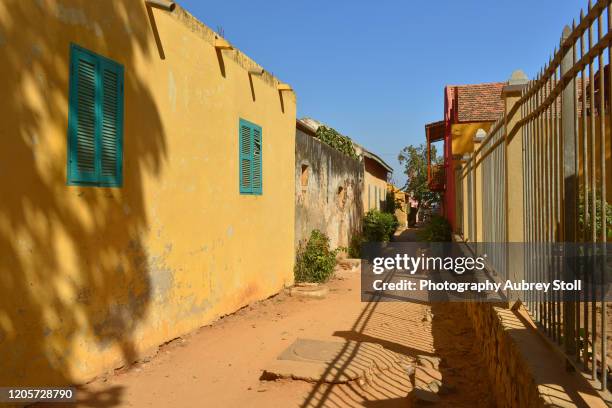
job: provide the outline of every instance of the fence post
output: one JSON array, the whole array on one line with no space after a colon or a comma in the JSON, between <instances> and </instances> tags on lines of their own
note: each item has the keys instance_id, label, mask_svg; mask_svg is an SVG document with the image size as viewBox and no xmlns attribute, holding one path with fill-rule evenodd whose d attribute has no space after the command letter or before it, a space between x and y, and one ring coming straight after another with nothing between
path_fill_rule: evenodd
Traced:
<instances>
[{"instance_id":1,"label":"fence post","mask_svg":"<svg viewBox=\"0 0 612 408\"><path fill-rule=\"evenodd\" d=\"M465 215L465 205L464 200L465 196L464 179L460 178L463 171L463 166L456 169L455 168L456 200L457 210L459 219L456 220L457 224L457 229L461 236L465 239L467 233L465 224L466 220Z\"/></svg>"},{"instance_id":2,"label":"fence post","mask_svg":"<svg viewBox=\"0 0 612 408\"><path fill-rule=\"evenodd\" d=\"M505 148L506 156L505 160L506 166L505 176L506 180L506 208L507 242L525 242L523 226L524 221L523 206L523 193L524 189L522 176L523 170L523 142L522 127L515 126L522 118L522 111L514 107L521 97L521 92L529 80L522 70L517 70L512 73L507 85L503 87L502 94L505 105Z\"/></svg>"},{"instance_id":3,"label":"fence post","mask_svg":"<svg viewBox=\"0 0 612 408\"><path fill-rule=\"evenodd\" d=\"M505 196L506 220L506 233L505 256L507 279L516 282L521 280L525 277L524 268L524 260L525 252L522 247L515 243L525 242L524 229L525 216L524 211L524 179L522 175L524 170L523 155L523 127L517 125L522 118L522 110L516 105L521 97L523 89L529 81L523 70L516 70L512 74L502 91L505 108L504 116L505 142L505 178L506 192ZM515 300L508 298L509 303Z\"/></svg>"},{"instance_id":4,"label":"fence post","mask_svg":"<svg viewBox=\"0 0 612 408\"><path fill-rule=\"evenodd\" d=\"M577 173L576 164L575 88L574 83L574 77L566 84L561 95L561 122L563 157L563 178L564 182L562 206L563 210L563 242L576 242ZM575 303L565 298L564 304L563 326L564 330L565 350L568 356L576 355L575 328ZM560 51L564 52L560 67L561 78L573 68L573 51L571 47ZM561 45L568 38L571 33L569 26L565 26L561 39ZM572 273L568 269L565 273ZM564 279L569 278L565 274Z\"/></svg>"},{"instance_id":5,"label":"fence post","mask_svg":"<svg viewBox=\"0 0 612 408\"><path fill-rule=\"evenodd\" d=\"M474 218L473 222L474 228L474 242L483 242L483 231L482 226L483 218L483 214L482 175L482 163L477 165L473 171L474 177L473 185L474 193ZM473 139L474 151L477 151L487 134L483 129L478 129ZM473 160L474 164L478 161L482 153L480 151L479 154L475 155Z\"/></svg>"},{"instance_id":6,"label":"fence post","mask_svg":"<svg viewBox=\"0 0 612 408\"><path fill-rule=\"evenodd\" d=\"M461 209L462 225L462 234L465 240L469 240L469 227L468 202L469 202L468 197L469 192L468 189L468 183L467 176L462 178L461 179L461 175L465 171L467 164L463 163L461 169L459 172L459 180Z\"/></svg>"},{"instance_id":7,"label":"fence post","mask_svg":"<svg viewBox=\"0 0 612 408\"><path fill-rule=\"evenodd\" d=\"M465 172L464 182L461 184L463 191L463 207L462 211L464 216L464 226L465 230L464 234L464 238L470 242L474 242L473 219L473 202L474 198L473 191L473 184L471 167L472 165L470 161L471 156L468 152L461 157L461 168L460 173Z\"/></svg>"}]
</instances>

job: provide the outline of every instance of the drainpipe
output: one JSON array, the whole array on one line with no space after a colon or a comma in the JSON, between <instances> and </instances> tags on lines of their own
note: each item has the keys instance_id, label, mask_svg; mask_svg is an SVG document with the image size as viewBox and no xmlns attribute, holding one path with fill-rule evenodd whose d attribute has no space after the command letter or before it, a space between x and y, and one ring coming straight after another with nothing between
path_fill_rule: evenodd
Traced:
<instances>
[{"instance_id":1,"label":"drainpipe","mask_svg":"<svg viewBox=\"0 0 612 408\"><path fill-rule=\"evenodd\" d=\"M175 8L177 4L173 1L165 0L145 0L145 3L149 6L172 12Z\"/></svg>"}]
</instances>

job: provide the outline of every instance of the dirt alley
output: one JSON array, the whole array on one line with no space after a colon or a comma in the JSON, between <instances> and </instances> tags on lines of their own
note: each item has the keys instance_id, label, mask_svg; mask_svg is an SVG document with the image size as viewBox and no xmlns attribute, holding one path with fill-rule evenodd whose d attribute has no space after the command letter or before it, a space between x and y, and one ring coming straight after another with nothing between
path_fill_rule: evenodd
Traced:
<instances>
[{"instance_id":1,"label":"dirt alley","mask_svg":"<svg viewBox=\"0 0 612 408\"><path fill-rule=\"evenodd\" d=\"M262 369L298 338L307 338L340 341L350 340L376 343L398 354L409 363L417 355L441 356L440 370L447 390L435 407L493 407L482 358L467 321L457 305L447 304L428 305L400 302L360 303L360 285L359 272L340 271L328 284L330 291L325 300L296 298L284 293L252 305L160 348L158 354L151 359L92 382L78 391L78 407L385 407L408 407L411 385L406 371L391 370L373 380L372 385L313 383L297 380L260 381Z\"/></svg>"}]
</instances>

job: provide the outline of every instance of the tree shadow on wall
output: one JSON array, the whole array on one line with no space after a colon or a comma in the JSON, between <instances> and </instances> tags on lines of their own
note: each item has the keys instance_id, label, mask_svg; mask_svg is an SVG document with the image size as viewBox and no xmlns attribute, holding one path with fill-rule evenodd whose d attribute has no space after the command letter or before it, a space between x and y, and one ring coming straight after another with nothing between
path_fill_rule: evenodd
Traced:
<instances>
[{"instance_id":1,"label":"tree shadow on wall","mask_svg":"<svg viewBox=\"0 0 612 408\"><path fill-rule=\"evenodd\" d=\"M79 0L61 2L12 0L0 6L0 46L0 87L2 91L0 133L0 317L0 384L10 386L69 384L75 381L75 372L89 372L87 356L95 356L112 347L120 347L124 364L136 360L134 333L147 312L155 291L152 282L156 272L141 236L150 229L143 189L143 179L159 176L166 154L166 140L158 109L147 85L133 70L136 59L159 59L143 2L133 1L122 2ZM125 68L124 185L121 189L66 187L66 153L70 41L120 62ZM114 395L106 406L114 405L118 398ZM94 340L79 345L83 338Z\"/></svg>"}]
</instances>

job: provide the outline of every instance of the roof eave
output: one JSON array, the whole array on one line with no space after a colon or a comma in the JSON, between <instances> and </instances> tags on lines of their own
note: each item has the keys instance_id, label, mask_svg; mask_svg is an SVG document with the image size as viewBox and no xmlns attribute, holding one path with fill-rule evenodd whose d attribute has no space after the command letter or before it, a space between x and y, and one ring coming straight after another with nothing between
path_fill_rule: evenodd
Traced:
<instances>
[{"instance_id":1,"label":"roof eave","mask_svg":"<svg viewBox=\"0 0 612 408\"><path fill-rule=\"evenodd\" d=\"M384 168L390 173L393 173L393 170L385 161L375 154L365 149L363 149L363 156L371 159L375 161L379 164Z\"/></svg>"}]
</instances>

